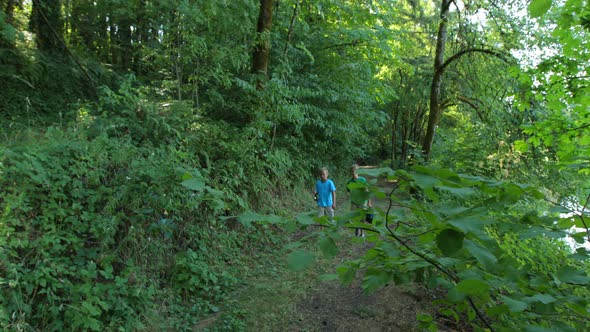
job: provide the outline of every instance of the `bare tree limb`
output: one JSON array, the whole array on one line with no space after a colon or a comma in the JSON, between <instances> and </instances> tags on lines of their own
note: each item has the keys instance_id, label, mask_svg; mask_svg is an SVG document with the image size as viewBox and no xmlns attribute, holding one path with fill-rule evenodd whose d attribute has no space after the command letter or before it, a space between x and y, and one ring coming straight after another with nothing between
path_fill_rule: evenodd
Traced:
<instances>
[{"instance_id":1,"label":"bare tree limb","mask_svg":"<svg viewBox=\"0 0 590 332\"><path fill-rule=\"evenodd\" d=\"M494 50L482 48L468 48L470 49L465 49L458 52L446 60L442 65L441 70L444 71L446 67L463 56L464 55L471 53L483 53L492 55L497 57L506 62L508 62L505 55L501 53Z\"/></svg>"},{"instance_id":2,"label":"bare tree limb","mask_svg":"<svg viewBox=\"0 0 590 332\"><path fill-rule=\"evenodd\" d=\"M283 53L283 57L286 57L287 49L288 51L288 46L291 41L292 33L293 33L294 23L297 15L297 11L300 4L300 0L294 4L293 9L293 13L291 19L288 33L287 38L287 42L286 40L285 45Z\"/></svg>"},{"instance_id":3,"label":"bare tree limb","mask_svg":"<svg viewBox=\"0 0 590 332\"><path fill-rule=\"evenodd\" d=\"M457 96L457 99L460 101L465 103L473 108L476 112L479 118L482 122L485 122L485 119L479 108L479 106L475 103L479 101L475 99L471 99L464 96Z\"/></svg>"}]
</instances>

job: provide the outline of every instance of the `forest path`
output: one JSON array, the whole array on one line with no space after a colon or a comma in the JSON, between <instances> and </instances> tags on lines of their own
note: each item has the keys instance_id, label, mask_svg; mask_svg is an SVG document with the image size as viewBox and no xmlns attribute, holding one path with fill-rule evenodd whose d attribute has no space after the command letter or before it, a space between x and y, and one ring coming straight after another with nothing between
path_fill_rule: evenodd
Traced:
<instances>
[{"instance_id":1,"label":"forest path","mask_svg":"<svg viewBox=\"0 0 590 332\"><path fill-rule=\"evenodd\" d=\"M423 301L429 295L421 289L416 289L416 285L409 285L399 286L391 284L371 294L365 294L361 287L361 277L360 273L351 285L345 286L337 280L333 281L320 282L298 300L295 307L298 313L298 320L291 323L287 330L294 331L410 331L417 330L416 314L427 310L430 304ZM366 241L362 238L355 238L353 230L342 230L344 238L339 244L340 252L331 262L333 272L336 266L342 262L361 257L373 244ZM349 199L345 189L338 189L336 215L342 215L350 211ZM374 200L374 205L386 211L388 204L388 200ZM382 181L379 185L381 190L390 191L392 185Z\"/></svg>"},{"instance_id":2,"label":"forest path","mask_svg":"<svg viewBox=\"0 0 590 332\"><path fill-rule=\"evenodd\" d=\"M256 264L251 271L245 271L243 284L231 296L237 308L237 314L246 322L245 331L395 331L406 332L419 330L416 315L425 312L432 312L432 294L417 284L397 285L391 284L371 294L364 294L361 285L363 273L359 273L351 285L343 285L339 280L321 281L320 276L326 274L334 274L338 265L362 256L374 245L363 238L355 238L353 229L341 228L339 232L342 238L337 243L339 251L335 258L324 258L317 252L316 262L306 270L297 272L289 270L286 265L286 256L290 250L284 250L282 254L272 253L255 257ZM349 198L344 188L337 188L337 204L336 215L343 215L350 211ZM309 227L290 236L292 243L313 232L315 227ZM386 199L373 202L377 207L386 210L390 200ZM377 185L388 194L392 187L391 183L382 182ZM310 199L308 209L316 209ZM313 250L314 245L307 248Z\"/></svg>"}]
</instances>

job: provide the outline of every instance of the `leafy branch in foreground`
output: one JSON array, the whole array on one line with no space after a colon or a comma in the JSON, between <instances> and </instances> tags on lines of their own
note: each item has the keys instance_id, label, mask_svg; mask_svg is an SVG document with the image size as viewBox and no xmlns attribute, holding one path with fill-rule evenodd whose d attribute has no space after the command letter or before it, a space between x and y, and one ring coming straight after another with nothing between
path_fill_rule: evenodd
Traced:
<instances>
[{"instance_id":1,"label":"leafy branch in foreground","mask_svg":"<svg viewBox=\"0 0 590 332\"><path fill-rule=\"evenodd\" d=\"M417 167L412 172L379 170L371 170L373 176L380 172L389 173L387 180L396 182L387 194L374 185L372 190L376 198L387 201L387 209L378 208L372 225L361 223L362 213L351 213L336 218L334 224L302 214L296 220L299 225L318 224L324 226L301 241L317 240L321 252L330 258L337 250L337 241L342 239L338 232L341 228L362 227L371 233L366 239L373 244L362 258L348 261L340 265L334 275L325 276L325 279L337 279L350 284L361 272L363 290L373 292L388 284L421 283L433 289L442 290L445 296L435 301L440 315L470 324L477 330L502 331L517 330L572 331L590 328L588 260L589 253L585 248L571 249L564 242L576 220L563 217L563 208L555 209L548 205L542 192L536 187L457 174L448 170ZM297 254L289 263L296 270L313 264L313 255L305 252L295 245ZM427 328L436 330L435 320L422 315L419 321Z\"/></svg>"}]
</instances>

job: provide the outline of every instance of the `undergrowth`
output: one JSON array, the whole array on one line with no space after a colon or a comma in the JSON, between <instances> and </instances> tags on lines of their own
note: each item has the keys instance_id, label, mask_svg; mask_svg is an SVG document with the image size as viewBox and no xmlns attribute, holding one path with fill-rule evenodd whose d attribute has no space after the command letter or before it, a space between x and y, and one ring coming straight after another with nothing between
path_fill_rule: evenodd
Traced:
<instances>
[{"instance_id":1,"label":"undergrowth","mask_svg":"<svg viewBox=\"0 0 590 332\"><path fill-rule=\"evenodd\" d=\"M103 88L98 101L79 105L76 117L68 125L43 128L17 127L4 131L7 144L0 147L0 202L2 209L0 224L0 293L0 329L17 331L38 330L190 330L201 318L218 311L230 292L238 283L244 255L271 249L278 237L269 226L252 226L246 230L234 217L254 206L279 215L299 201L286 199L300 185L284 174L303 172L303 168L293 165L280 148L262 151L255 141L242 138L248 132L202 118L194 108L184 103L157 104L146 100L129 83L116 92ZM230 319L226 325L240 326L240 320Z\"/></svg>"}]
</instances>

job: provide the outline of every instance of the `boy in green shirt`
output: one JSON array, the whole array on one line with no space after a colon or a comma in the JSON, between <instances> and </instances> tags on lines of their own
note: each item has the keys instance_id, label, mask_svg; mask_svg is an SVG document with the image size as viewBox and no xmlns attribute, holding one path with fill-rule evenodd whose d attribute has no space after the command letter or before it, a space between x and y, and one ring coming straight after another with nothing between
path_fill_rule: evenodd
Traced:
<instances>
[{"instance_id":1,"label":"boy in green shirt","mask_svg":"<svg viewBox=\"0 0 590 332\"><path fill-rule=\"evenodd\" d=\"M368 184L366 178L362 177L358 175L358 170L359 166L355 163L351 168L351 173L352 177L348 180L347 185L347 190L350 194L351 208L352 212L358 209L361 209L365 211L366 215L365 221L370 222L372 221L372 214L367 213L368 209L372 207L372 202L370 198L370 192L368 188ZM359 237L365 237L365 231L362 229L355 229L355 235Z\"/></svg>"}]
</instances>

